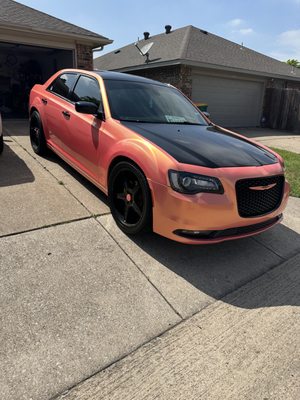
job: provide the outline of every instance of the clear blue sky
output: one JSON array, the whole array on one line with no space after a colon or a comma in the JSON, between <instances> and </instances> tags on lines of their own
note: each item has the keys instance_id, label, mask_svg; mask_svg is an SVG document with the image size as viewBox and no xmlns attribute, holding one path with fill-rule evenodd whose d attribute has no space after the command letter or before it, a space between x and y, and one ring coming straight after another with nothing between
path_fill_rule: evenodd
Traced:
<instances>
[{"instance_id":1,"label":"clear blue sky","mask_svg":"<svg viewBox=\"0 0 300 400\"><path fill-rule=\"evenodd\" d=\"M291 57L300 60L300 0L186 0L150 0L146 1L138 0L85 0L18 0L22 3L113 39L114 43L106 47L102 53L97 53L97 56L136 41L138 37L142 38L144 31L148 31L153 35L163 32L165 24L170 24L174 29L188 25L193 25L238 43L243 42L245 46L284 61Z\"/></svg>"}]
</instances>

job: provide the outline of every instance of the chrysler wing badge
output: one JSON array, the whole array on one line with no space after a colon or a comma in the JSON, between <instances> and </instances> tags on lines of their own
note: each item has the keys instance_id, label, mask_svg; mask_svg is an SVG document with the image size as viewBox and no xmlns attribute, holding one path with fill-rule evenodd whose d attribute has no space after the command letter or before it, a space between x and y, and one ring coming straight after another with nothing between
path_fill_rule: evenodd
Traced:
<instances>
[{"instance_id":1,"label":"chrysler wing badge","mask_svg":"<svg viewBox=\"0 0 300 400\"><path fill-rule=\"evenodd\" d=\"M257 186L249 187L250 191L251 190L259 191L268 190L276 186L277 184L278 183L274 183L272 184L261 186Z\"/></svg>"}]
</instances>

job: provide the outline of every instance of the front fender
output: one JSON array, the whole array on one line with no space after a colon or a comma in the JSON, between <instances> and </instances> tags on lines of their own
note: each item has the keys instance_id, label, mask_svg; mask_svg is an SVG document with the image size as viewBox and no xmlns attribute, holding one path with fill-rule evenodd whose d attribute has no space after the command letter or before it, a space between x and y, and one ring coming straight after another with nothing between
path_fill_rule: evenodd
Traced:
<instances>
[{"instance_id":1,"label":"front fender","mask_svg":"<svg viewBox=\"0 0 300 400\"><path fill-rule=\"evenodd\" d=\"M168 170L174 168L177 162L170 156L159 148L143 138L135 137L137 138L130 138L122 140L115 144L107 156L107 166L104 177L106 185L108 181L108 173L111 167L117 159L126 158L133 161L142 171L146 177L151 187L151 181L161 184L166 185L168 184Z\"/></svg>"}]
</instances>

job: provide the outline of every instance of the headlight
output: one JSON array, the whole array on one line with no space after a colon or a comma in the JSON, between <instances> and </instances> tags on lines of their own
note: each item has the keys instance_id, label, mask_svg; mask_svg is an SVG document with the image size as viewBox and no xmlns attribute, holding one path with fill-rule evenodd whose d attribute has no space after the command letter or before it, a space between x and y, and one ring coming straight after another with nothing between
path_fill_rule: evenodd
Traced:
<instances>
[{"instance_id":1,"label":"headlight","mask_svg":"<svg viewBox=\"0 0 300 400\"><path fill-rule=\"evenodd\" d=\"M223 186L218 178L201 175L186 172L182 172L171 170L169 172L169 178L171 186L175 191L182 193L189 194L193 194L203 192L215 193L219 194L223 194L224 192Z\"/></svg>"}]
</instances>

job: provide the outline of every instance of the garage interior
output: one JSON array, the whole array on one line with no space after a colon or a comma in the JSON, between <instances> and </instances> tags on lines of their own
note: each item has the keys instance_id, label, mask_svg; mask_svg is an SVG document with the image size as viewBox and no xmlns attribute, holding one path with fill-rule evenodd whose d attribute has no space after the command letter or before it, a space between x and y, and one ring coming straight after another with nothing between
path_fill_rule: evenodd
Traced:
<instances>
[{"instance_id":1,"label":"garage interior","mask_svg":"<svg viewBox=\"0 0 300 400\"><path fill-rule=\"evenodd\" d=\"M68 50L34 46L24 45L17 43L8 43L0 42L0 110L3 118L26 118L28 115L28 108L29 94L32 87L37 83L43 83L53 74L57 71L63 68L69 68L74 66L74 50Z\"/></svg>"}]
</instances>

